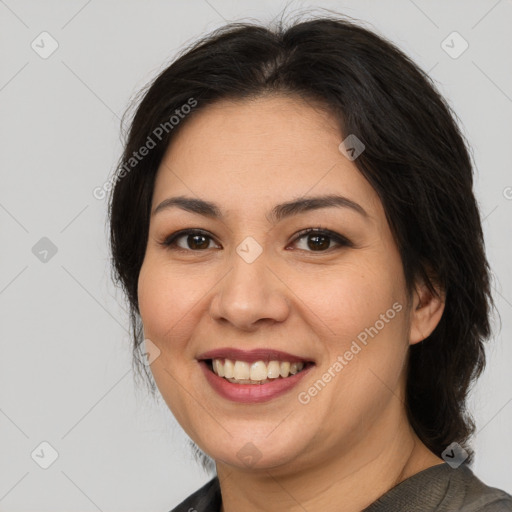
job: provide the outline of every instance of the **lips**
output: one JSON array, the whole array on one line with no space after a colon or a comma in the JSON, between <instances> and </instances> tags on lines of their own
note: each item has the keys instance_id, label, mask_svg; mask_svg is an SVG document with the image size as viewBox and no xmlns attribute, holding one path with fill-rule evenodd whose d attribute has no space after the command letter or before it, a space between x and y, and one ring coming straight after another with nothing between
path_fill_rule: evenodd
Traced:
<instances>
[{"instance_id":1,"label":"lips","mask_svg":"<svg viewBox=\"0 0 512 512\"><path fill-rule=\"evenodd\" d=\"M202 371L212 389L222 397L232 401L244 403L253 403L266 402L283 394L295 387L314 366L314 362L310 359L284 352L271 349L256 349L249 351L231 348L224 348L206 352L197 357ZM218 375L218 370L225 363L227 373L227 368L234 360L236 365L247 367L251 366L251 379L246 381L247 374L239 380ZM270 372L268 380L262 375L253 375L255 368L259 373L260 367L265 368L265 364L269 364L273 367L279 368L279 362L282 368L296 367L291 376L289 371L284 372L285 377ZM217 363L214 370L212 362ZM254 376L258 381L252 380Z\"/></svg>"}]
</instances>

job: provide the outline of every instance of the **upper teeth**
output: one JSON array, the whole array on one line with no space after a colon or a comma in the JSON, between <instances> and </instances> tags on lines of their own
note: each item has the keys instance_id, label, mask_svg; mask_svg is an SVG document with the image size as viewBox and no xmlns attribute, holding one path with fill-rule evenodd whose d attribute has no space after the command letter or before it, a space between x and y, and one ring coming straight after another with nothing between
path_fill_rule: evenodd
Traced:
<instances>
[{"instance_id":1,"label":"upper teeth","mask_svg":"<svg viewBox=\"0 0 512 512\"><path fill-rule=\"evenodd\" d=\"M248 363L244 361L235 361L228 359L213 359L212 363L214 372L218 375L227 379L259 381L263 381L267 379L275 379L281 377L286 378L291 374L295 374L303 369L305 363L270 361L268 364L263 361L257 361L252 363Z\"/></svg>"}]
</instances>

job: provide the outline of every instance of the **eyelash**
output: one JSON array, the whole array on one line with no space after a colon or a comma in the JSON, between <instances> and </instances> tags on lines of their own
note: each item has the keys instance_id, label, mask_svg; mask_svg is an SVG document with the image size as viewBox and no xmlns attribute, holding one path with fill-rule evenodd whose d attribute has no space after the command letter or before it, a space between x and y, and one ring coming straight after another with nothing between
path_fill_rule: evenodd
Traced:
<instances>
[{"instance_id":1,"label":"eyelash","mask_svg":"<svg viewBox=\"0 0 512 512\"><path fill-rule=\"evenodd\" d=\"M182 252L203 252L208 249L193 250L195 249L184 249L176 245L176 241L185 236L190 235L203 235L211 240L215 240L207 232L199 229L185 229L172 234L159 243L167 249L170 250ZM292 241L291 243L294 243L301 239L306 237L310 234L314 234L328 237L338 244L338 249L342 247L353 247L353 243L345 237L335 232L321 228L309 228L299 232ZM306 250L305 252L317 253L326 253L337 248L329 247L329 249L317 251Z\"/></svg>"}]
</instances>

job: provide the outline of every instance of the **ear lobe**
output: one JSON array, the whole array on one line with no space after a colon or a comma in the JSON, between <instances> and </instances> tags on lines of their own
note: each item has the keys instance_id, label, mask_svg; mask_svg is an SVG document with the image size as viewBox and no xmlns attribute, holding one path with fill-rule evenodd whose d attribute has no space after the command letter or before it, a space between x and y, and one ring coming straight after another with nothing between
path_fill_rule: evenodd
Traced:
<instances>
[{"instance_id":1,"label":"ear lobe","mask_svg":"<svg viewBox=\"0 0 512 512\"><path fill-rule=\"evenodd\" d=\"M416 287L411 312L409 342L412 345L420 342L428 337L434 330L441 319L444 310L446 294L439 286L434 285L436 291L438 295L433 294L423 282Z\"/></svg>"}]
</instances>

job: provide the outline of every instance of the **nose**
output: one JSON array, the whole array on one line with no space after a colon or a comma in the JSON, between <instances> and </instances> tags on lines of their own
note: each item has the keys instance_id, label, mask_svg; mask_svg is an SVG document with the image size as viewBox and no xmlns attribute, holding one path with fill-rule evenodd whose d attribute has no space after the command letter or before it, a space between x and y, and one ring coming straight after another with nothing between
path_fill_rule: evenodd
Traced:
<instances>
[{"instance_id":1,"label":"nose","mask_svg":"<svg viewBox=\"0 0 512 512\"><path fill-rule=\"evenodd\" d=\"M276 271L269 266L264 254L260 255L254 262L248 263L236 253L234 253L232 267L220 282L210 304L210 315L214 320L230 324L238 329L246 331L252 331L264 324L273 324L277 322L283 322L289 315L290 302L287 295L288 289Z\"/></svg>"}]
</instances>

